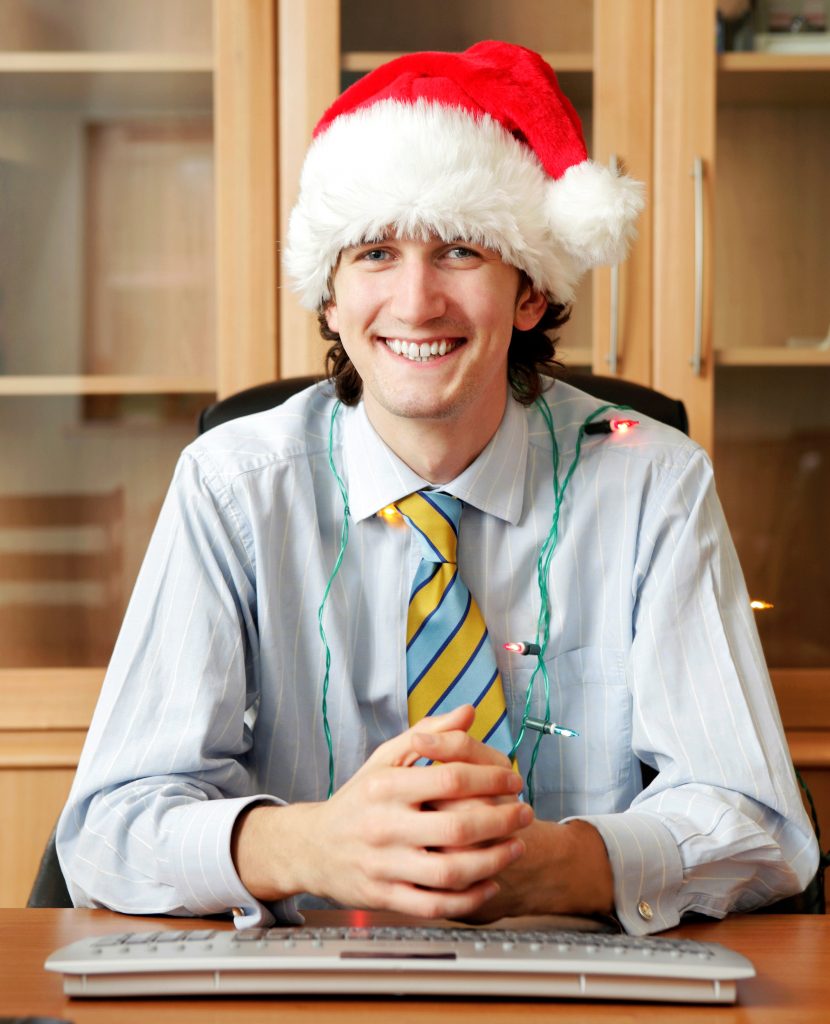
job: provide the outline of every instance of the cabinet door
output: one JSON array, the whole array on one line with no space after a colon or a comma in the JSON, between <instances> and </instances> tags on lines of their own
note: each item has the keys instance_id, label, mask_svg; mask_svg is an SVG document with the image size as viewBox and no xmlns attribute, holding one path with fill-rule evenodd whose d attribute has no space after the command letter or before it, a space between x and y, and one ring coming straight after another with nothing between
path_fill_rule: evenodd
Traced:
<instances>
[{"instance_id":1,"label":"cabinet door","mask_svg":"<svg viewBox=\"0 0 830 1024\"><path fill-rule=\"evenodd\" d=\"M711 452L713 440L712 256L713 252L715 149L715 0L657 0L655 7L654 152L653 351L653 386L685 402L689 416L692 436Z\"/></svg>"},{"instance_id":2,"label":"cabinet door","mask_svg":"<svg viewBox=\"0 0 830 1024\"><path fill-rule=\"evenodd\" d=\"M197 412L216 397L276 376L274 0L14 0L0 4L0 464L0 832L4 838L0 906L24 902L48 832L66 792L122 615L178 454L194 437Z\"/></svg>"},{"instance_id":3,"label":"cabinet door","mask_svg":"<svg viewBox=\"0 0 830 1024\"><path fill-rule=\"evenodd\" d=\"M593 81L594 133L593 157L597 162L613 163L646 187L646 206L638 222L638 234L627 261L618 267L597 269L593 276L593 332L592 361L594 373L621 377L646 385L651 385L651 301L652 229L654 194L652 183L653 101L652 51L653 47L653 0L594 0L594 60Z\"/></svg>"},{"instance_id":4,"label":"cabinet door","mask_svg":"<svg viewBox=\"0 0 830 1024\"><path fill-rule=\"evenodd\" d=\"M339 91L370 70L403 53L423 50L460 51L483 39L500 39L533 48L548 60L580 116L589 151L593 149L594 90L592 81L596 11L594 0L435 0L387 0L381 5L374 0L309 0L302 4L279 0L280 236L284 238L290 211L296 198L301 166L314 124ZM324 349L314 316L302 310L286 284L281 291L280 328L280 369L283 376L322 372ZM587 367L592 364L592 275L587 275L578 293L571 320L561 331L560 355L565 365ZM621 46L636 42L638 55L649 44L638 37L638 28L649 30L652 0L601 0L599 7L608 9L615 25L627 22L622 10L632 17ZM649 159L638 147L636 159L626 137L619 135L619 150L635 174L644 180ZM636 70L622 59L619 70L609 71L608 88ZM614 39L606 35L603 44L604 60L616 60ZM649 60L637 58L643 83L648 76ZM638 364L637 379L645 379L647 372ZM642 346L647 354L648 336L642 334ZM631 307L627 306L623 317L631 318Z\"/></svg>"}]
</instances>

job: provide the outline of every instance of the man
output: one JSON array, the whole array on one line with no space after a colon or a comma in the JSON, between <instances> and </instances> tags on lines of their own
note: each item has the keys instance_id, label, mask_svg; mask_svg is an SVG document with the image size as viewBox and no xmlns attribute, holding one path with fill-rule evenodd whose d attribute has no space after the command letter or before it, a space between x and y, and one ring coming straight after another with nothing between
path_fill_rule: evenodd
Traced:
<instances>
[{"instance_id":1,"label":"man","mask_svg":"<svg viewBox=\"0 0 830 1024\"><path fill-rule=\"evenodd\" d=\"M587 161L578 120L547 65L531 51L485 42L462 54L417 54L387 64L346 91L318 125L289 232L286 263L307 305L322 315L336 385L312 389L278 409L216 428L182 456L127 614L58 836L62 862L75 902L139 913L203 914L234 910L239 927L264 923L319 901L479 920L524 913L616 913L626 930L642 933L673 926L687 910L720 916L802 890L817 868L817 846L803 811L742 581L703 451L675 432L645 419L629 436L584 433L602 414L600 402L539 375L554 355L539 327L559 322L586 267L622 258L640 203L637 185ZM533 734L533 720L568 726L561 736ZM530 640L539 656L507 653L504 643ZM659 771L642 793L640 760ZM464 612L454 625L444 622L456 597Z\"/></svg>"}]
</instances>

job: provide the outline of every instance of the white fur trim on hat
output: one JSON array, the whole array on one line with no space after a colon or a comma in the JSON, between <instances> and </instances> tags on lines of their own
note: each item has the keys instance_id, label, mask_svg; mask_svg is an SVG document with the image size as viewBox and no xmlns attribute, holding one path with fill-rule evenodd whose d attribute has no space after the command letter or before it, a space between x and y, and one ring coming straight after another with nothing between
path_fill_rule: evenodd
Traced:
<instances>
[{"instance_id":1,"label":"white fur trim on hat","mask_svg":"<svg viewBox=\"0 0 830 1024\"><path fill-rule=\"evenodd\" d=\"M306 308L318 309L330 299L329 281L342 249L393 235L425 239L434 234L446 241L464 240L498 250L505 262L525 271L535 286L557 302L572 302L577 281L588 267L621 260L634 231L633 223L643 203L641 185L587 160L571 167L556 181L546 173L534 152L488 115L425 101L383 100L335 119L312 143L303 168L299 199L290 217L284 262Z\"/></svg>"}]
</instances>

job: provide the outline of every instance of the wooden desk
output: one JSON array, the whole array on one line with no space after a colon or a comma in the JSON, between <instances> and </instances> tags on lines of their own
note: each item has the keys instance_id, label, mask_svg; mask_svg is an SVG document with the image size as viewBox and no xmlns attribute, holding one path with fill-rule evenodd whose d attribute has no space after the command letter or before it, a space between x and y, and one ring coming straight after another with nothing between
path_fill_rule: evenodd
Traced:
<instances>
[{"instance_id":1,"label":"wooden desk","mask_svg":"<svg viewBox=\"0 0 830 1024\"><path fill-rule=\"evenodd\" d=\"M129 930L192 927L204 927L204 922L154 918L129 918L103 911L0 909L0 1016L49 1015L79 1024L139 1024L224 1024L228 1022L299 1021L317 1024L421 1024L477 1024L485 1012L488 1024L542 1021L606 1022L696 1024L773 1024L825 1024L830 993L830 916L739 916L720 923L688 925L666 935L682 935L701 940L718 941L747 955L756 964L757 978L739 983L739 1003L735 1006L671 1006L664 1004L524 1001L520 1004L506 1000L470 1001L375 999L218 998L147 1000L72 1000L63 995L61 977L43 969L43 961L51 951L86 935ZM331 923L334 914L313 915L314 921Z\"/></svg>"}]
</instances>

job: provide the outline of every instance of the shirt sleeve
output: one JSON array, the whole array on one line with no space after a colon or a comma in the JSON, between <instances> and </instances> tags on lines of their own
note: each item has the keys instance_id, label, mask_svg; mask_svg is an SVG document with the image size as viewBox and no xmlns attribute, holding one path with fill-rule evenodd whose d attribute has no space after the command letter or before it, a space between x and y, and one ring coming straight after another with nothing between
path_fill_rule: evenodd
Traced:
<instances>
[{"instance_id":1,"label":"shirt sleeve","mask_svg":"<svg viewBox=\"0 0 830 1024\"><path fill-rule=\"evenodd\" d=\"M584 816L601 832L614 870L616 914L628 932L642 934L675 926L684 913L695 911L718 919L733 910L746 911L803 890L817 870L818 845L802 803L740 567L715 490L710 462L703 451L696 448L680 473L668 474L651 501L643 501L635 574L633 638L626 670L633 706L632 742L636 756L659 773L625 813Z\"/></svg>"},{"instance_id":2,"label":"shirt sleeve","mask_svg":"<svg viewBox=\"0 0 830 1024\"><path fill-rule=\"evenodd\" d=\"M131 914L206 915L234 911L237 926L271 924L277 916L297 920L292 900L268 908L255 900L240 881L230 854L231 831L238 814L252 802L282 802L272 795L258 793L248 764L257 699L256 587L247 526L229 491L187 452L181 458L142 566L102 689L70 796L58 825L57 850L74 905L104 907Z\"/></svg>"}]
</instances>

